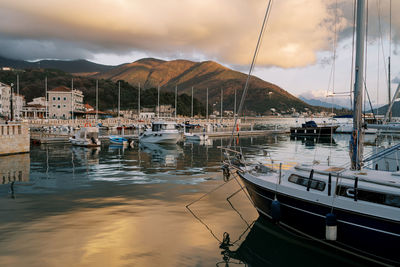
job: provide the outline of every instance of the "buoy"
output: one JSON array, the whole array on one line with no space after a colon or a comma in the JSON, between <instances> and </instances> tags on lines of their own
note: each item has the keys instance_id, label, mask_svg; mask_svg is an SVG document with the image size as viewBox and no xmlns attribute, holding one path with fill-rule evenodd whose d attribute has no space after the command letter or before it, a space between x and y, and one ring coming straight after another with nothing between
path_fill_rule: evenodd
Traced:
<instances>
[{"instance_id":1,"label":"buoy","mask_svg":"<svg viewBox=\"0 0 400 267\"><path fill-rule=\"evenodd\" d=\"M271 215L272 219L276 222L279 221L280 217L281 217L281 213L280 202L275 198L276 199L272 201L271 206Z\"/></svg>"},{"instance_id":2,"label":"buoy","mask_svg":"<svg viewBox=\"0 0 400 267\"><path fill-rule=\"evenodd\" d=\"M326 240L335 241L336 241L337 237L337 222L336 215L332 213L328 213L326 216Z\"/></svg>"}]
</instances>

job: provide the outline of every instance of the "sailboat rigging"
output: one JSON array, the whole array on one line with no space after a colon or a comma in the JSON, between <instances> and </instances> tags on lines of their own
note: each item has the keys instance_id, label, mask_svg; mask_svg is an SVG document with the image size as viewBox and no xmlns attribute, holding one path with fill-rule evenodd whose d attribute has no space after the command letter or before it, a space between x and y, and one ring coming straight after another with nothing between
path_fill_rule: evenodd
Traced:
<instances>
[{"instance_id":1,"label":"sailboat rigging","mask_svg":"<svg viewBox=\"0 0 400 267\"><path fill-rule=\"evenodd\" d=\"M366 23L365 18L365 0L357 0L356 17L356 57L354 69L355 80L354 91L353 131L349 145L350 153L350 166L335 166L316 163L311 165L301 164L292 166L281 164L272 164L268 167L261 164L249 165L243 160L242 152L233 152L238 155L232 161L230 145L226 150L227 161L223 165L224 170L228 169L237 172L243 182L251 200L260 215L291 230L332 247L360 257L376 264L389 265L400 265L400 255L397 248L400 243L400 172L392 172L368 169L364 167L363 152L363 132L362 111L364 79L364 50ZM254 66L254 57L240 104L238 114L240 114L247 89L251 71ZM264 19L262 31L265 23Z\"/></svg>"}]
</instances>

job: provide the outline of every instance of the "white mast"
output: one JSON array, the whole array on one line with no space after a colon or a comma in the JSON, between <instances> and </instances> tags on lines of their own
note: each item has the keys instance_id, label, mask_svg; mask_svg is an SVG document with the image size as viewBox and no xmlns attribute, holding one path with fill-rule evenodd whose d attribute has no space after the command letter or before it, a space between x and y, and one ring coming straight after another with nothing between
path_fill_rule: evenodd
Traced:
<instances>
[{"instance_id":1,"label":"white mast","mask_svg":"<svg viewBox=\"0 0 400 267\"><path fill-rule=\"evenodd\" d=\"M191 98L191 119L193 119L193 87L192 85Z\"/></svg>"},{"instance_id":2,"label":"white mast","mask_svg":"<svg viewBox=\"0 0 400 267\"><path fill-rule=\"evenodd\" d=\"M140 81L138 84L138 120L140 117Z\"/></svg>"},{"instance_id":3,"label":"white mast","mask_svg":"<svg viewBox=\"0 0 400 267\"><path fill-rule=\"evenodd\" d=\"M177 86L176 84L175 91L175 121L177 117Z\"/></svg>"},{"instance_id":4,"label":"white mast","mask_svg":"<svg viewBox=\"0 0 400 267\"><path fill-rule=\"evenodd\" d=\"M222 124L223 114L223 90L221 87L221 122Z\"/></svg>"},{"instance_id":5,"label":"white mast","mask_svg":"<svg viewBox=\"0 0 400 267\"><path fill-rule=\"evenodd\" d=\"M364 16L365 8L365 0L357 0L357 11L356 34L356 56L355 73L354 96L353 126L353 134L354 142L350 144L351 168L357 170L361 169L361 163L363 158L362 137L363 132L362 125L362 107L363 97L364 69L364 51L365 35L366 25Z\"/></svg>"},{"instance_id":6,"label":"white mast","mask_svg":"<svg viewBox=\"0 0 400 267\"><path fill-rule=\"evenodd\" d=\"M98 80L96 80L96 122L97 124L98 116Z\"/></svg>"},{"instance_id":7,"label":"white mast","mask_svg":"<svg viewBox=\"0 0 400 267\"><path fill-rule=\"evenodd\" d=\"M74 112L73 108L74 109L73 105L73 101L74 95L73 96L74 84L73 79L72 77L71 86L71 117L73 121L74 117Z\"/></svg>"},{"instance_id":8,"label":"white mast","mask_svg":"<svg viewBox=\"0 0 400 267\"><path fill-rule=\"evenodd\" d=\"M235 94L234 97L234 114L233 114L235 118L236 114L236 87L234 93Z\"/></svg>"},{"instance_id":9,"label":"white mast","mask_svg":"<svg viewBox=\"0 0 400 267\"><path fill-rule=\"evenodd\" d=\"M118 83L118 124L119 126L120 118L120 80Z\"/></svg>"},{"instance_id":10,"label":"white mast","mask_svg":"<svg viewBox=\"0 0 400 267\"><path fill-rule=\"evenodd\" d=\"M160 115L160 100L159 102L160 98L160 85L158 85L158 114L157 116L159 119Z\"/></svg>"},{"instance_id":11,"label":"white mast","mask_svg":"<svg viewBox=\"0 0 400 267\"><path fill-rule=\"evenodd\" d=\"M208 122L208 89L207 87L206 94L206 118Z\"/></svg>"},{"instance_id":12,"label":"white mast","mask_svg":"<svg viewBox=\"0 0 400 267\"><path fill-rule=\"evenodd\" d=\"M48 95L47 90L48 92L47 83L47 75L45 78L45 118L48 119Z\"/></svg>"}]
</instances>

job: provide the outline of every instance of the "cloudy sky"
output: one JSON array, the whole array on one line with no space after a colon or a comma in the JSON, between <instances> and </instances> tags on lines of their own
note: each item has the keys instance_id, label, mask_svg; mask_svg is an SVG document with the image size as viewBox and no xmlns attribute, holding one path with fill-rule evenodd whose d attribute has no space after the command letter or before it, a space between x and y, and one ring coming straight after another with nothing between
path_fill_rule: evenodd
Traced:
<instances>
[{"instance_id":1,"label":"cloudy sky","mask_svg":"<svg viewBox=\"0 0 400 267\"><path fill-rule=\"evenodd\" d=\"M83 58L105 64L117 64L131 62L144 57L153 57L165 59L185 58L197 61L206 60L214 60L224 65L246 72L252 57L268 0L73 0L38 0L34 1L18 0L0 0L0 55L12 58L31 60L47 58L60 59L74 59ZM353 0L275 0L257 61L256 75L268 81L273 82L295 95L299 94L325 96L327 92L349 92L350 84L353 12ZM389 13L390 0L369 0L368 19L367 87L374 102L387 102L387 72L384 67L387 63L387 57L392 54L392 79L400 76L399 38L400 18L394 11L392 17L391 52L389 52ZM396 0L392 2L392 11L400 10L400 1ZM332 59L336 42L336 59ZM393 83L393 92L397 86Z\"/></svg>"}]
</instances>

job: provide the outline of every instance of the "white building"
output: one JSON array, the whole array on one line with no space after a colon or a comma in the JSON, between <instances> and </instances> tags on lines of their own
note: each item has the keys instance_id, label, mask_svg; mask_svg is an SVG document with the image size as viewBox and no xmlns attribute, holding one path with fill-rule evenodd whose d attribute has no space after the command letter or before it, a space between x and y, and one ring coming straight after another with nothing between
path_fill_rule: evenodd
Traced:
<instances>
[{"instance_id":1,"label":"white building","mask_svg":"<svg viewBox=\"0 0 400 267\"><path fill-rule=\"evenodd\" d=\"M10 86L0 82L0 117L10 117L10 102L11 92L11 88Z\"/></svg>"},{"instance_id":2,"label":"white building","mask_svg":"<svg viewBox=\"0 0 400 267\"><path fill-rule=\"evenodd\" d=\"M155 112L157 115L159 111L159 116L165 118L173 117L175 113L175 108L172 107L172 105L161 105L159 106L160 107L156 106L156 112Z\"/></svg>"},{"instance_id":3,"label":"white building","mask_svg":"<svg viewBox=\"0 0 400 267\"><path fill-rule=\"evenodd\" d=\"M155 118L155 113L153 112L141 112L140 114L140 118L143 119L151 119Z\"/></svg>"},{"instance_id":4,"label":"white building","mask_svg":"<svg viewBox=\"0 0 400 267\"><path fill-rule=\"evenodd\" d=\"M21 119L23 114L22 112L25 105L25 100L24 96L13 93L13 111L14 119Z\"/></svg>"},{"instance_id":5,"label":"white building","mask_svg":"<svg viewBox=\"0 0 400 267\"><path fill-rule=\"evenodd\" d=\"M48 108L49 118L66 119L70 119L75 117L73 112L81 113L85 111L83 101L83 95L82 91L78 90L71 90L70 88L63 86L58 87L48 91Z\"/></svg>"},{"instance_id":6,"label":"white building","mask_svg":"<svg viewBox=\"0 0 400 267\"><path fill-rule=\"evenodd\" d=\"M46 106L46 101L45 97L36 97L35 99L34 97L32 101L27 103L27 105L37 105Z\"/></svg>"}]
</instances>

